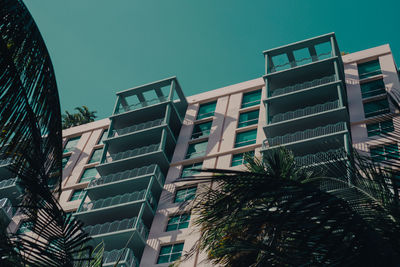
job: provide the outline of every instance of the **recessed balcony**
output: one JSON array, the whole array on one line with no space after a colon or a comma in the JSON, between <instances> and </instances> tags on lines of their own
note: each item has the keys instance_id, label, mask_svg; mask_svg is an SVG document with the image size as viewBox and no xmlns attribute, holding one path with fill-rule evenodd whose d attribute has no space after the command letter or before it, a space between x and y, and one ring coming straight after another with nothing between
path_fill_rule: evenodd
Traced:
<instances>
[{"instance_id":1,"label":"recessed balcony","mask_svg":"<svg viewBox=\"0 0 400 267\"><path fill-rule=\"evenodd\" d=\"M330 162L337 162L338 160L342 160L346 158L347 158L345 150L342 148L340 149L332 149L324 152L320 152L312 154L304 155L306 156L295 157L294 159L297 165L301 167L309 167L321 164L326 164Z\"/></svg>"},{"instance_id":2,"label":"recessed balcony","mask_svg":"<svg viewBox=\"0 0 400 267\"><path fill-rule=\"evenodd\" d=\"M262 149L266 150L277 147L282 145L289 146L294 150L297 148L301 150L307 148L311 150L315 148L323 148L328 141L332 142L336 139L331 137L335 135L342 135L347 133L347 127L345 122L339 122L337 123L306 130L293 133L286 134L282 136L278 136L264 140ZM311 147L310 142L314 142ZM343 140L339 141L343 144Z\"/></svg>"},{"instance_id":3,"label":"recessed balcony","mask_svg":"<svg viewBox=\"0 0 400 267\"><path fill-rule=\"evenodd\" d=\"M84 231L88 233L92 238L93 244L97 244L102 241L104 241L106 250L120 249L123 245L127 244L127 241L130 240L128 247L133 250L136 255L141 255L147 239L148 234L148 230L141 220L138 221L138 217L129 218L100 224L91 225L84 227Z\"/></svg>"},{"instance_id":4,"label":"recessed balcony","mask_svg":"<svg viewBox=\"0 0 400 267\"><path fill-rule=\"evenodd\" d=\"M151 193L146 194L146 189L141 191L138 191L114 196L82 203L78 210L74 215L87 224L92 224L96 222L100 222L109 218L116 218L120 219L139 214L139 211L143 203L147 202L149 206L145 205L144 216L143 214L144 219L149 220L153 217L156 206L157 203Z\"/></svg>"},{"instance_id":5,"label":"recessed balcony","mask_svg":"<svg viewBox=\"0 0 400 267\"><path fill-rule=\"evenodd\" d=\"M2 222L6 225L11 221L14 214L14 209L13 209L11 201L7 198L3 198L1 199L0 200L0 218Z\"/></svg>"},{"instance_id":6,"label":"recessed balcony","mask_svg":"<svg viewBox=\"0 0 400 267\"><path fill-rule=\"evenodd\" d=\"M129 105L121 106L115 111L115 115L116 115L144 108L166 102L168 101L168 98L164 96L160 96L160 97L155 98L144 101L143 101Z\"/></svg>"},{"instance_id":7,"label":"recessed balcony","mask_svg":"<svg viewBox=\"0 0 400 267\"><path fill-rule=\"evenodd\" d=\"M160 188L163 186L165 178L157 164L153 164L151 165L142 167L128 170L107 175L101 177L97 179L92 180L89 184L87 188L89 198L93 199L97 199L101 197L115 195L116 192L123 193L127 192L133 188L146 188L152 176L156 178Z\"/></svg>"},{"instance_id":8,"label":"recessed balcony","mask_svg":"<svg viewBox=\"0 0 400 267\"><path fill-rule=\"evenodd\" d=\"M12 173L9 168L13 160L11 159L13 158L5 158L0 160L0 177L4 179L5 178L13 178L11 177L16 175Z\"/></svg>"},{"instance_id":9,"label":"recessed balcony","mask_svg":"<svg viewBox=\"0 0 400 267\"><path fill-rule=\"evenodd\" d=\"M164 121L163 117L162 119L158 119L134 125L127 127L121 129L113 130L112 135L108 138L115 138L121 136L122 136L147 129L154 127L160 126Z\"/></svg>"},{"instance_id":10,"label":"recessed balcony","mask_svg":"<svg viewBox=\"0 0 400 267\"><path fill-rule=\"evenodd\" d=\"M313 56L301 58L302 59L288 61L284 63L271 66L269 69L268 73L272 73L286 70L298 67L316 62L327 59L332 57L332 53L331 51L327 51Z\"/></svg>"},{"instance_id":11,"label":"recessed balcony","mask_svg":"<svg viewBox=\"0 0 400 267\"><path fill-rule=\"evenodd\" d=\"M18 196L21 194L21 190L18 185L18 178L9 178L11 179L1 180L0 183L0 195L3 197L10 199L11 202L15 205L16 205L16 201Z\"/></svg>"},{"instance_id":12,"label":"recessed balcony","mask_svg":"<svg viewBox=\"0 0 400 267\"><path fill-rule=\"evenodd\" d=\"M120 267L137 267L139 266L139 262L135 256L132 250L128 248L124 248L126 249L117 249L110 251L104 251L103 258L103 267L109 266ZM117 263L118 261L118 265L116 265Z\"/></svg>"}]
</instances>

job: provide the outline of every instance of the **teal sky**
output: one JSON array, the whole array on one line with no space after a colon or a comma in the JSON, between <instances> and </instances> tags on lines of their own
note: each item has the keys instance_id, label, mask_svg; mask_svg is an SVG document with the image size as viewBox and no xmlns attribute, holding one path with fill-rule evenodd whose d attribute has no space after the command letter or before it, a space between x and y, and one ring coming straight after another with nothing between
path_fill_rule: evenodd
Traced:
<instances>
[{"instance_id":1,"label":"teal sky","mask_svg":"<svg viewBox=\"0 0 400 267\"><path fill-rule=\"evenodd\" d=\"M353 52L389 43L397 61L400 62L400 37L398 29L400 1L362 1L294 0L290 1L248 0L70 0L24 0L38 25L50 53L56 74L62 109L72 111L75 106L87 105L91 110L98 110L98 119L110 116L116 99L115 92L175 75L178 77L186 96L259 77L264 73L264 59L261 51L304 39L335 31L341 51Z\"/></svg>"}]
</instances>

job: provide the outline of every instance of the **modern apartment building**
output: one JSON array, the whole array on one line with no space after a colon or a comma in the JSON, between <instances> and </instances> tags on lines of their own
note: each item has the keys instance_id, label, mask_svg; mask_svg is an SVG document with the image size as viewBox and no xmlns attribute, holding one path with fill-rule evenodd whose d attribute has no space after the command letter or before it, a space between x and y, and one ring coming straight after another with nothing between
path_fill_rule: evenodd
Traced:
<instances>
[{"instance_id":1,"label":"modern apartment building","mask_svg":"<svg viewBox=\"0 0 400 267\"><path fill-rule=\"evenodd\" d=\"M61 195L61 204L67 212L71 212L87 225L85 229L93 238L94 244L104 240L106 247L104 266L112 266L121 255L120 266L167 266L177 259L183 252L191 249L201 234L192 223L195 216L189 210L181 211L181 203L194 198L198 189L196 183L183 181L179 178L198 174L194 169L208 168L243 169L243 153L247 152L259 156L278 146L285 146L294 152L296 162L302 166L317 166L331 153L349 152L352 146L372 155L375 161L400 158L399 144L379 134L400 130L399 117L399 105L400 85L394 60L388 44L342 56L333 33L265 51L265 76L192 96L185 97L175 77L118 92L114 111L110 118L64 130L64 154L63 191ZM14 204L18 189L12 177L0 165L0 198L0 206L3 202ZM211 266L202 252L198 252L181 266ZM15 228L24 231L30 230L21 222L14 220ZM10 213L10 209L2 208L2 212ZM121 253L126 244L128 248Z\"/></svg>"}]
</instances>

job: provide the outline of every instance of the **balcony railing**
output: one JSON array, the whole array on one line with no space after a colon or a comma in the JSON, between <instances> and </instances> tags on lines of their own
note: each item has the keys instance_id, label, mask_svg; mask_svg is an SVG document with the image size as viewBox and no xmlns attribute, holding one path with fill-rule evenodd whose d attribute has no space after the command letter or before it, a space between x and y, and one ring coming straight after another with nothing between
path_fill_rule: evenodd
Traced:
<instances>
[{"instance_id":1,"label":"balcony railing","mask_svg":"<svg viewBox=\"0 0 400 267\"><path fill-rule=\"evenodd\" d=\"M303 65L313 62L315 62L331 57L332 55L331 51L328 52L319 54L314 56L303 58L299 60L290 61L286 63L274 66L269 69L270 73L277 72L275 71L280 71L284 70Z\"/></svg>"},{"instance_id":2,"label":"balcony railing","mask_svg":"<svg viewBox=\"0 0 400 267\"><path fill-rule=\"evenodd\" d=\"M139 266L139 262L135 256L131 249L127 248L123 249L119 249L119 250L115 249L111 251L105 251L103 255L103 266L114 266L115 265L119 259L119 264L117 265L116 266L121 267L137 267Z\"/></svg>"},{"instance_id":3,"label":"balcony railing","mask_svg":"<svg viewBox=\"0 0 400 267\"><path fill-rule=\"evenodd\" d=\"M0 190L6 188L6 187L15 186L17 181L17 178L11 178L9 179L0 181Z\"/></svg>"},{"instance_id":4,"label":"balcony railing","mask_svg":"<svg viewBox=\"0 0 400 267\"><path fill-rule=\"evenodd\" d=\"M135 226L137 221L137 217L133 217L133 218L114 221L101 224L98 224L91 226L84 227L84 231L88 233L89 235L93 237L93 236L107 234L126 230L131 229L135 229ZM148 235L148 230L141 220L140 220L136 229L139 234L146 240L146 239Z\"/></svg>"},{"instance_id":5,"label":"balcony railing","mask_svg":"<svg viewBox=\"0 0 400 267\"><path fill-rule=\"evenodd\" d=\"M7 165L11 163L12 162L12 158L8 158L4 159L1 159L0 162L0 166Z\"/></svg>"},{"instance_id":6,"label":"balcony railing","mask_svg":"<svg viewBox=\"0 0 400 267\"><path fill-rule=\"evenodd\" d=\"M125 151L113 154L112 154L106 158L106 162L110 162L119 160L127 158L145 154L157 151L158 149L159 151L160 144L152 144L152 145L141 147L130 150Z\"/></svg>"},{"instance_id":7,"label":"balcony railing","mask_svg":"<svg viewBox=\"0 0 400 267\"><path fill-rule=\"evenodd\" d=\"M299 157L295 157L295 161L297 165L302 166L309 166L309 165L321 163L326 162L333 160L337 160L342 158L346 155L344 149L332 149L325 152L320 152Z\"/></svg>"},{"instance_id":8,"label":"balcony railing","mask_svg":"<svg viewBox=\"0 0 400 267\"><path fill-rule=\"evenodd\" d=\"M160 170L158 166L154 164L151 165L143 167L116 173L100 177L100 178L92 180L88 186L88 188L106 184L125 180L150 174L154 173L155 177L162 185L164 181L163 182L164 177Z\"/></svg>"},{"instance_id":9,"label":"balcony railing","mask_svg":"<svg viewBox=\"0 0 400 267\"><path fill-rule=\"evenodd\" d=\"M124 194L97 200L91 201L92 202L83 203L80 207L77 212L85 212L98 209L105 208L122 204L126 204L132 202L143 200L145 200L146 196L146 190L141 190L143 191L138 191L130 193L126 193ZM154 208L155 202L155 201L150 192L148 193L147 198L153 208Z\"/></svg>"},{"instance_id":10,"label":"balcony railing","mask_svg":"<svg viewBox=\"0 0 400 267\"><path fill-rule=\"evenodd\" d=\"M111 137L119 136L131 133L142 130L158 126L162 124L164 120L165 119L157 119L155 120L146 122L134 125L120 129L116 130L113 130L112 136Z\"/></svg>"},{"instance_id":11,"label":"balcony railing","mask_svg":"<svg viewBox=\"0 0 400 267\"><path fill-rule=\"evenodd\" d=\"M322 78L293 85L282 88L276 89L271 92L270 90L269 95L271 97L286 94L297 91L325 84L336 81L335 80L335 75L330 75L332 76L327 76Z\"/></svg>"},{"instance_id":12,"label":"balcony railing","mask_svg":"<svg viewBox=\"0 0 400 267\"><path fill-rule=\"evenodd\" d=\"M161 103L165 102L169 99L167 97L163 96L164 97L160 97L152 99L134 104L130 105L124 107L120 105L116 111L115 114L121 114L130 111L139 109L145 107Z\"/></svg>"},{"instance_id":13,"label":"balcony railing","mask_svg":"<svg viewBox=\"0 0 400 267\"><path fill-rule=\"evenodd\" d=\"M11 220L13 216L14 212L11 201L7 198L4 198L0 199L0 209L2 209L5 214L8 218L8 220Z\"/></svg>"},{"instance_id":14,"label":"balcony railing","mask_svg":"<svg viewBox=\"0 0 400 267\"><path fill-rule=\"evenodd\" d=\"M319 104L312 106L307 107L293 111L291 111L274 115L271 120L271 123L275 123L301 117L307 116L313 114L320 113L326 111L335 109L339 107L339 102L338 100L330 102L327 102L323 104Z\"/></svg>"},{"instance_id":15,"label":"balcony railing","mask_svg":"<svg viewBox=\"0 0 400 267\"><path fill-rule=\"evenodd\" d=\"M268 140L269 147L281 145L298 141L326 135L346 130L346 122L339 122L337 123L319 127L312 129L308 129L303 131L299 131L294 133L290 133L282 136L278 136L264 140L263 147L266 148L267 146L266 141Z\"/></svg>"}]
</instances>

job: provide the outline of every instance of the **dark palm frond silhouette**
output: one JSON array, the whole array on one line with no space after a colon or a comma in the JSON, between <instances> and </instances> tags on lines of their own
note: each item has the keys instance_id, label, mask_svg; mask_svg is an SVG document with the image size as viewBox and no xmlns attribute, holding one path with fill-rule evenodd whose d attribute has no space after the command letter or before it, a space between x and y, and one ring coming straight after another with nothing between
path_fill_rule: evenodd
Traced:
<instances>
[{"instance_id":1,"label":"dark palm frond silhouette","mask_svg":"<svg viewBox=\"0 0 400 267\"><path fill-rule=\"evenodd\" d=\"M2 155L14 159L10 169L18 176L20 185L23 191L18 212L26 218L32 225L32 234L5 234L5 227L2 227L2 244L12 244L16 249L7 250L2 248L0 258L0 266L7 266L18 259L21 264L26 264L30 266L72 266L75 261L84 259L73 259L80 252L88 251L85 255L90 255L91 247L86 245L90 239L87 234L83 232L81 223L70 217L64 212L58 203L58 199L61 183L62 138L60 105L55 77L51 61L46 47L38 29L32 17L21 0L0 0L0 125L1 129L0 142L0 150ZM58 185L54 191L50 190L48 184L50 177L56 180Z\"/></svg>"},{"instance_id":2,"label":"dark palm frond silhouette","mask_svg":"<svg viewBox=\"0 0 400 267\"><path fill-rule=\"evenodd\" d=\"M185 179L205 184L192 205L193 211L198 217L194 222L202 229L202 235L196 246L182 257L182 262L193 255L197 249L207 251L209 260L223 266L306 266L327 265L350 266L397 266L400 259L400 212L398 186L394 181L394 171L387 169L356 153L352 164L343 160L343 155L331 156L329 165L313 169L296 165L293 155L285 149L279 149L262 160L246 157L248 171L240 171L213 169L203 170L215 175ZM334 178L325 174L331 173L333 167L336 174Z\"/></svg>"}]
</instances>

